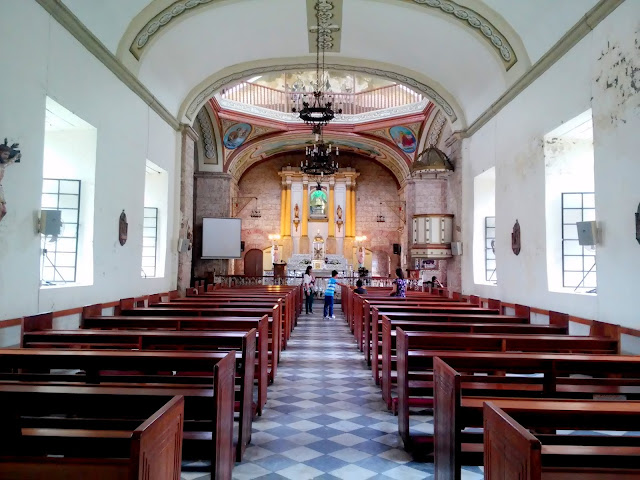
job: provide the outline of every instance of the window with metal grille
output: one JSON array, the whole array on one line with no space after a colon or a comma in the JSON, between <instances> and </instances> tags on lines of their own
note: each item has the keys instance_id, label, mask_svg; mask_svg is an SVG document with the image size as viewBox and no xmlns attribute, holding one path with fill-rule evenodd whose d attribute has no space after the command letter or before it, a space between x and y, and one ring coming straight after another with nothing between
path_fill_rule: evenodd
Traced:
<instances>
[{"instance_id":1,"label":"window with metal grille","mask_svg":"<svg viewBox=\"0 0 640 480\"><path fill-rule=\"evenodd\" d=\"M485 217L485 280L497 283L495 247L495 216L488 217Z\"/></svg>"},{"instance_id":2,"label":"window with metal grille","mask_svg":"<svg viewBox=\"0 0 640 480\"><path fill-rule=\"evenodd\" d=\"M42 236L42 243L41 280L43 284L72 283L76 281L78 246L78 233L80 209L81 180L43 178L42 209L53 210L60 210L62 226L60 235L52 237Z\"/></svg>"},{"instance_id":3,"label":"window with metal grille","mask_svg":"<svg viewBox=\"0 0 640 480\"><path fill-rule=\"evenodd\" d=\"M588 293L594 293L597 286L596 275L596 252L595 247L579 245L576 222L589 221L595 221L595 196L593 192L576 192L574 193L562 193L562 252L563 274L563 286Z\"/></svg>"},{"instance_id":4,"label":"window with metal grille","mask_svg":"<svg viewBox=\"0 0 640 480\"><path fill-rule=\"evenodd\" d=\"M157 240L158 224L158 208L144 207L144 214L143 235L142 266L141 275L146 278L156 276Z\"/></svg>"}]
</instances>

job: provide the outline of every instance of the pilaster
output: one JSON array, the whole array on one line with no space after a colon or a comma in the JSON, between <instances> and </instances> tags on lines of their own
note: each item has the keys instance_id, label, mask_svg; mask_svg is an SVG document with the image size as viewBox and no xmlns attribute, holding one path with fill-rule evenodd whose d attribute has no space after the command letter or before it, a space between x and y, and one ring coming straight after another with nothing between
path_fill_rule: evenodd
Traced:
<instances>
[{"instance_id":1,"label":"pilaster","mask_svg":"<svg viewBox=\"0 0 640 480\"><path fill-rule=\"evenodd\" d=\"M179 238L186 239L189 245L188 251L178 254L177 288L180 293L184 292L186 288L191 287L192 263L192 249L191 242L193 238L194 214L194 180L195 158L195 143L199 136L192 127L184 124L181 128L181 165L180 176L180 223Z\"/></svg>"}]
</instances>

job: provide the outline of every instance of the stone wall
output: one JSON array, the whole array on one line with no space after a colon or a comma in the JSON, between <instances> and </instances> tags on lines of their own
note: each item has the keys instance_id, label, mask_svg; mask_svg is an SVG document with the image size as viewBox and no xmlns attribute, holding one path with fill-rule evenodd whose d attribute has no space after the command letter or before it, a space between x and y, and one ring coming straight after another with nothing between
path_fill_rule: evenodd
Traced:
<instances>
[{"instance_id":1,"label":"stone wall","mask_svg":"<svg viewBox=\"0 0 640 480\"><path fill-rule=\"evenodd\" d=\"M229 270L229 260L201 260L202 250L202 235L203 217L231 217L231 192L233 180L229 174L221 173L204 173L200 172L195 174L194 183L194 209L195 213L194 230L193 265L193 276L197 278L204 278L210 273L228 274Z\"/></svg>"},{"instance_id":2,"label":"stone wall","mask_svg":"<svg viewBox=\"0 0 640 480\"><path fill-rule=\"evenodd\" d=\"M257 201L252 199L237 216L242 219L242 239L245 243L245 248L243 254L252 249L264 249L270 247L271 243L268 238L268 234L280 234L281 179L278 174L284 165L296 165L296 159L292 156L284 156L263 162L250 169L243 175L238 184L238 197L257 197ZM244 259L234 260L234 270L236 274L244 274ZM252 208L258 208L261 213L261 218L254 218L250 216Z\"/></svg>"}]
</instances>

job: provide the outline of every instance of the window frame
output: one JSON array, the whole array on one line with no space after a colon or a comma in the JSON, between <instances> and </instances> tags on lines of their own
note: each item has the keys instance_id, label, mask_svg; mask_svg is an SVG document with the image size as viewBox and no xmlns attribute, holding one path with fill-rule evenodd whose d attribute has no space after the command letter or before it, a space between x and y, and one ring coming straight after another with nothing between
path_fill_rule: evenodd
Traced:
<instances>
[{"instance_id":1,"label":"window frame","mask_svg":"<svg viewBox=\"0 0 640 480\"><path fill-rule=\"evenodd\" d=\"M588 290L597 290L597 279L596 252L594 251L593 255L585 255L586 245L579 245L578 238L577 227L575 222L565 223L565 212L572 211L580 211L580 221L585 221L585 210L592 210L595 218L595 192L561 192L561 213L560 217L562 237L561 243L562 247L562 284L564 288L573 288L574 292L580 289L585 293L596 293ZM580 207L565 207L565 195L580 195ZM567 270L566 265L567 258L581 258L582 270ZM576 242L582 251L580 255L564 253L567 242ZM582 280L576 285L568 285L565 277L567 273L578 273L582 275ZM565 238L565 228L573 225L576 229L575 238ZM587 286L585 284L586 276L591 273L595 273L595 284ZM593 195L593 207L585 207L585 195ZM585 269L585 257L593 257L593 266L589 269Z\"/></svg>"},{"instance_id":2,"label":"window frame","mask_svg":"<svg viewBox=\"0 0 640 480\"><path fill-rule=\"evenodd\" d=\"M485 280L488 282L492 282L497 285L497 263L494 250L492 247L488 247L489 240L493 240L495 242L496 237L495 234L495 216L485 216L484 219L484 235L485 267ZM495 267L493 270L489 269L488 264L489 260L494 260ZM488 236L488 230L489 228L493 229L493 236ZM488 226L488 222L489 218L493 220L493 226ZM493 254L493 259L487 258L490 250Z\"/></svg>"},{"instance_id":3,"label":"window frame","mask_svg":"<svg viewBox=\"0 0 640 480\"><path fill-rule=\"evenodd\" d=\"M75 236L57 236L55 243L55 247L53 251L53 260L49 255L50 249L47 248L48 243L44 234L41 234L41 239L42 261L40 276L40 281L41 285L49 286L56 285L56 281L65 284L77 283L78 254L80 219L81 196L82 188L82 181L78 179L58 178L43 178L43 185L41 189L41 210L76 210L76 222L62 222L63 225L68 224L76 226ZM69 254L74 253L73 272L73 280L65 280L57 269L60 268L71 268L68 266L64 266L57 265L57 254ZM75 238L75 252L59 252L57 248L59 238ZM76 208L60 207L60 195L67 195L77 197ZM61 182L73 182L77 183L77 193L61 193ZM42 195L56 195L56 207L42 207ZM57 192L45 192L44 189L45 182L51 181L57 182ZM44 280L44 274L45 268L51 268L51 264L53 267L53 280ZM56 276L60 276L60 280L56 280ZM48 266L46 262L50 262Z\"/></svg>"},{"instance_id":4,"label":"window frame","mask_svg":"<svg viewBox=\"0 0 640 480\"><path fill-rule=\"evenodd\" d=\"M159 210L157 207L145 207L143 209L143 241L142 246L141 269L141 278L157 278L158 250L158 232ZM144 255L145 248L149 248L145 244L145 239L154 238L154 244L153 267L144 266L144 259L152 257L148 255ZM155 218L155 227L146 227L146 220L150 218ZM154 228L155 233L154 236L148 236L144 234L148 228ZM147 275L144 268L153 268L153 275ZM147 212L151 210L155 210L155 216L148 216Z\"/></svg>"}]
</instances>

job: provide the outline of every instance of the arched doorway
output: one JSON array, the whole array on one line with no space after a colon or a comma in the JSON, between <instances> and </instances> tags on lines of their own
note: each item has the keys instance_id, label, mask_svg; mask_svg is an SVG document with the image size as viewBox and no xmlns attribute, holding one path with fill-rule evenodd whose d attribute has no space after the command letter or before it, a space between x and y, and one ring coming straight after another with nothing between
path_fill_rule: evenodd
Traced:
<instances>
[{"instance_id":1,"label":"arched doorway","mask_svg":"<svg viewBox=\"0 0 640 480\"><path fill-rule=\"evenodd\" d=\"M247 251L244 258L244 274L248 276L263 276L263 251L259 249L252 249Z\"/></svg>"}]
</instances>

